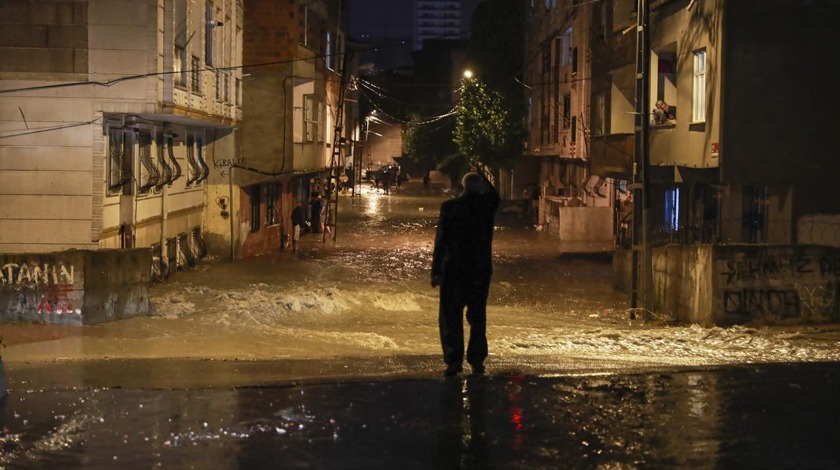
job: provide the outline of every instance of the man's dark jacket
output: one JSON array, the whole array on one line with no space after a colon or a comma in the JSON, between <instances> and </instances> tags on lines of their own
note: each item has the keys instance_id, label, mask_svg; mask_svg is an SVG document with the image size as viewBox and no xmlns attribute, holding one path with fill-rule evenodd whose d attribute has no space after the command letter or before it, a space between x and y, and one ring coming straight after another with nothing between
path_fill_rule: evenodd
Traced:
<instances>
[{"instance_id":1,"label":"man's dark jacket","mask_svg":"<svg viewBox=\"0 0 840 470\"><path fill-rule=\"evenodd\" d=\"M489 282L492 275L492 241L494 225L494 214L500 203L500 197L489 181L485 181L486 190L482 193L467 193L442 204L435 242L432 266L432 277L438 276L446 284L454 282L460 285L479 285Z\"/></svg>"}]
</instances>

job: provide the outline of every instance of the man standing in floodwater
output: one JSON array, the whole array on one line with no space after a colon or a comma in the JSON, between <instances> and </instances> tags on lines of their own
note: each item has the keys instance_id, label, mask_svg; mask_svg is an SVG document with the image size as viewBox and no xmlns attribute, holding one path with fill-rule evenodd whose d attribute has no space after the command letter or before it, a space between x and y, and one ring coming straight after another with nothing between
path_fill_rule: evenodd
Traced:
<instances>
[{"instance_id":1,"label":"man standing in floodwater","mask_svg":"<svg viewBox=\"0 0 840 470\"><path fill-rule=\"evenodd\" d=\"M480 173L469 172L462 179L463 191L461 195L442 204L436 234L432 265L431 280L432 287L440 286L439 320L440 336L446 368L444 375L448 377L461 373L464 356L464 332L463 317L465 308L470 330L466 356L474 374L484 374L484 361L488 354L486 334L486 306L492 274L492 241L494 226L494 216L500 202L500 197L490 181Z\"/></svg>"}]
</instances>

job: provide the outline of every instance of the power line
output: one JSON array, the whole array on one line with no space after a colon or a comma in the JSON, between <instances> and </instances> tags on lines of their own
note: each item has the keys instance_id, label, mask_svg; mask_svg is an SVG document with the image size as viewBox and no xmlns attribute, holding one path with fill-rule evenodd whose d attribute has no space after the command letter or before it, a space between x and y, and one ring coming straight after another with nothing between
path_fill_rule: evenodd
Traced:
<instances>
[{"instance_id":1,"label":"power line","mask_svg":"<svg viewBox=\"0 0 840 470\"><path fill-rule=\"evenodd\" d=\"M24 136L46 132L71 128L79 127L92 124L100 120L102 117L96 117L98 118L88 121L84 122L80 122L58 126L49 127L29 130L27 131L19 132L15 134L5 135L0 136L0 139L4 139Z\"/></svg>"}]
</instances>

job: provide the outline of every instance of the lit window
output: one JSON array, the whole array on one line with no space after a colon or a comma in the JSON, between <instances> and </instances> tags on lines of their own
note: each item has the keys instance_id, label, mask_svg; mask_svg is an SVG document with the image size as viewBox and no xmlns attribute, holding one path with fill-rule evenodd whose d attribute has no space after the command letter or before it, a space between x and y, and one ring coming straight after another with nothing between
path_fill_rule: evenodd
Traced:
<instances>
[{"instance_id":1,"label":"lit window","mask_svg":"<svg viewBox=\"0 0 840 470\"><path fill-rule=\"evenodd\" d=\"M680 191L678 186L666 189L665 194L665 227L668 232L675 233L679 231L680 223Z\"/></svg>"},{"instance_id":2,"label":"lit window","mask_svg":"<svg viewBox=\"0 0 840 470\"><path fill-rule=\"evenodd\" d=\"M332 34L328 31L326 34L326 54L325 52L326 65L329 70L335 70L335 61L333 49L332 38Z\"/></svg>"},{"instance_id":3,"label":"lit window","mask_svg":"<svg viewBox=\"0 0 840 470\"><path fill-rule=\"evenodd\" d=\"M693 97L692 118L692 122L700 122L705 121L706 115L706 52L704 48L703 50L694 51Z\"/></svg>"}]
</instances>

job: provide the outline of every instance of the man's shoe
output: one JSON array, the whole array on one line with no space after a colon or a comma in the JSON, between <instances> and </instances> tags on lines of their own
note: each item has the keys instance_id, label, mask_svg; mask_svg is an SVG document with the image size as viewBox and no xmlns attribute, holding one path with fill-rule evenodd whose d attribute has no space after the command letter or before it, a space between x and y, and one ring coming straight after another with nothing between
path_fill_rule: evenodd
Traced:
<instances>
[{"instance_id":1,"label":"man's shoe","mask_svg":"<svg viewBox=\"0 0 840 470\"><path fill-rule=\"evenodd\" d=\"M458 374L462 371L462 366L459 364L449 364L445 370L444 372L444 376L447 377L452 377Z\"/></svg>"},{"instance_id":2,"label":"man's shoe","mask_svg":"<svg viewBox=\"0 0 840 470\"><path fill-rule=\"evenodd\" d=\"M471 364L473 375L484 375L485 372L485 368L483 364Z\"/></svg>"}]
</instances>

